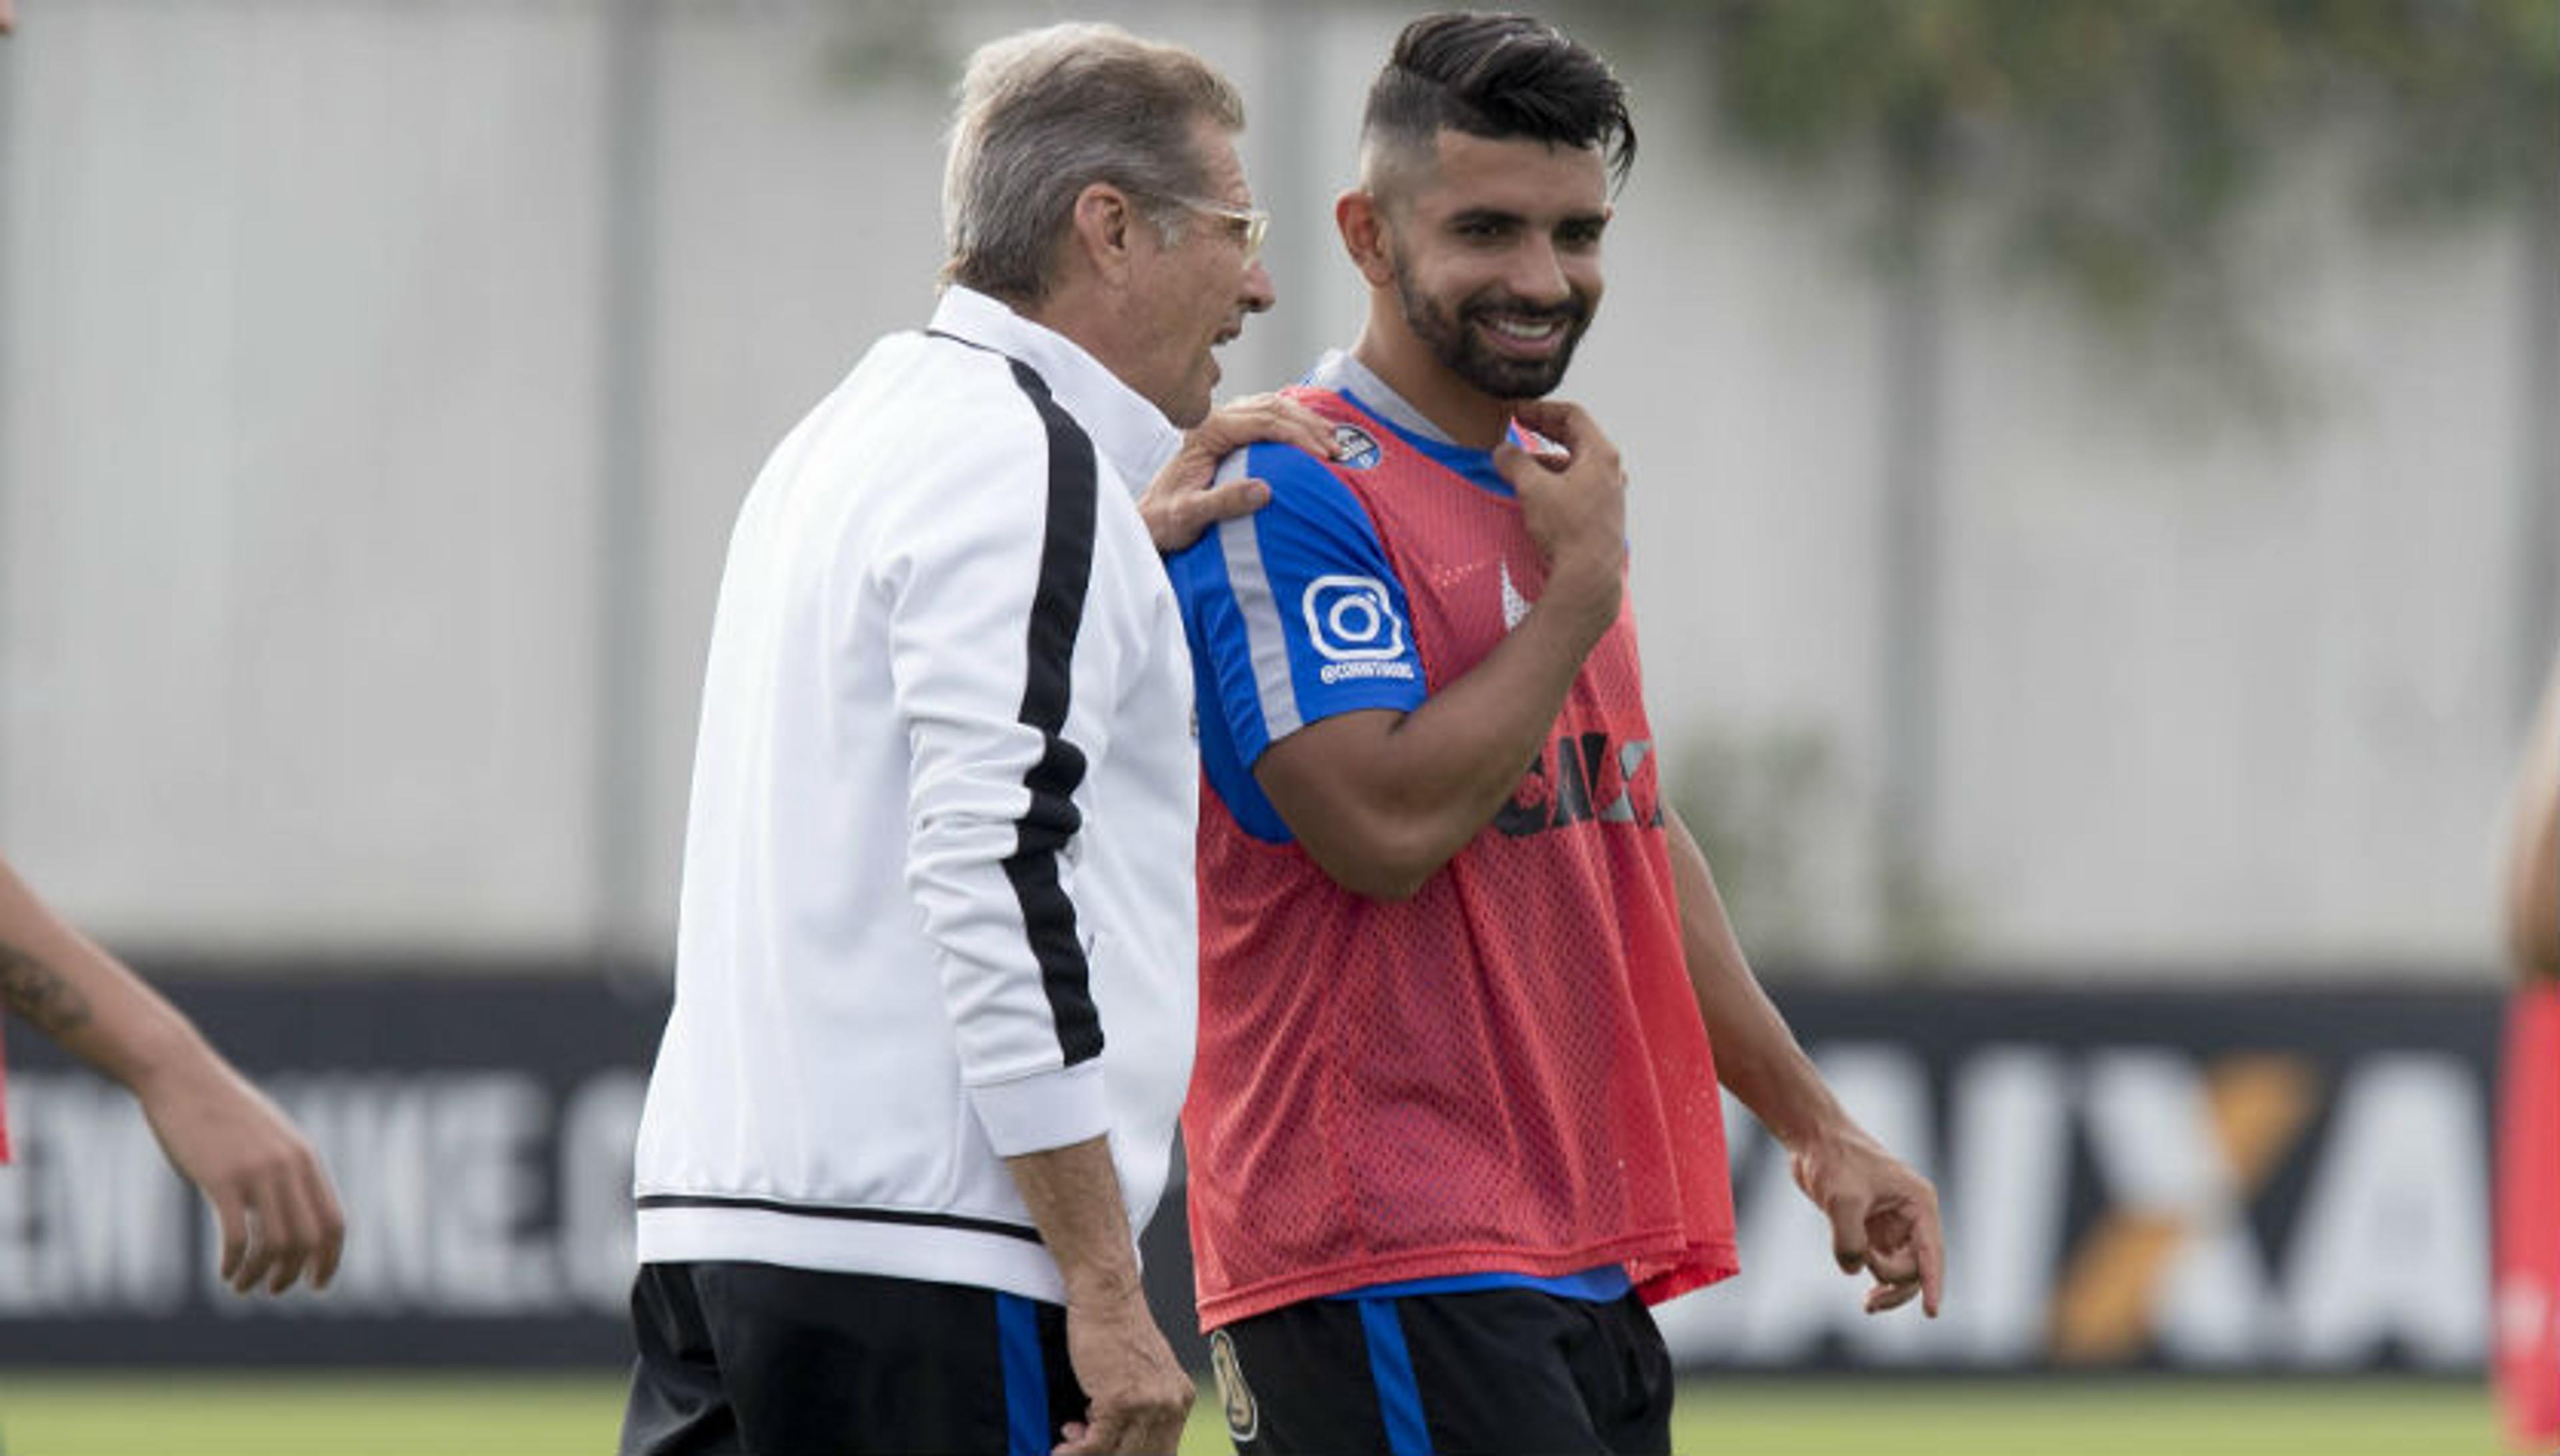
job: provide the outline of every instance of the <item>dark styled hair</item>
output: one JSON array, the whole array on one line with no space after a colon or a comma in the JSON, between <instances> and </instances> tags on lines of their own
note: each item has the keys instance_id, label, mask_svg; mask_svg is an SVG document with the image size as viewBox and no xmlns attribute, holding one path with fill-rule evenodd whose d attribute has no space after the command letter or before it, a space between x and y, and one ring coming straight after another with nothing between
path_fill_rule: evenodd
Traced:
<instances>
[{"instance_id":1,"label":"dark styled hair","mask_svg":"<svg viewBox=\"0 0 2560 1456\"><path fill-rule=\"evenodd\" d=\"M1363 144L1428 155L1443 128L1494 140L1524 138L1570 147L1600 147L1615 181L1622 183L1634 160L1637 142L1624 86L1605 61L1543 21L1525 15L1446 12L1420 18L1405 28L1369 91L1362 123Z\"/></svg>"}]
</instances>

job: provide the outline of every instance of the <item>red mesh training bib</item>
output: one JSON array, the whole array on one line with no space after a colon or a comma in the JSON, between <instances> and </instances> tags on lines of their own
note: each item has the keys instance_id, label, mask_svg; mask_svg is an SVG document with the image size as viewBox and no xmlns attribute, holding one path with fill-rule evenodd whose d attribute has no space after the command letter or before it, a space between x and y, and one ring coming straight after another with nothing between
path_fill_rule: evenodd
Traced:
<instances>
[{"instance_id":1,"label":"red mesh training bib","mask_svg":"<svg viewBox=\"0 0 2560 1456\"><path fill-rule=\"evenodd\" d=\"M1200 818L1201 1039L1184 1123L1201 1321L1207 1329L1303 1299L1388 1281L1495 1270L1551 1276L1622 1263L1649 1302L1663 1300L1735 1272L1731 1201L1713 1060L1686 975L1632 615L1625 610L1587 660L1542 749L1503 811L1408 902L1376 903L1339 888L1299 847L1253 840L1206 790ZM1333 467L1368 512L1406 593L1427 686L1436 692L1480 662L1543 586L1542 565L1514 501L1474 486L1331 393L1299 390L1296 399L1378 439L1381 457L1369 468Z\"/></svg>"}]
</instances>

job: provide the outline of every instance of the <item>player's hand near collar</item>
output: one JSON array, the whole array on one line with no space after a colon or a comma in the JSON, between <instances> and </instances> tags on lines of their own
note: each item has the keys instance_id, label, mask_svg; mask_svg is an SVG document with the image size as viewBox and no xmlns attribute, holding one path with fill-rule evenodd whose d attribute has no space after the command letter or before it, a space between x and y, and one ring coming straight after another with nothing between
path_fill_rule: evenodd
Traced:
<instances>
[{"instance_id":1,"label":"player's hand near collar","mask_svg":"<svg viewBox=\"0 0 2560 1456\"><path fill-rule=\"evenodd\" d=\"M1523 525L1538 548L1546 569L1546 583L1538 605L1554 613L1578 607L1593 642L1616 620L1622 598L1627 557L1625 525L1626 476L1618 449L1581 406L1560 401L1536 400L1514 402L1512 415L1550 448L1538 453L1507 441L1494 451L1495 465L1519 496Z\"/></svg>"}]
</instances>

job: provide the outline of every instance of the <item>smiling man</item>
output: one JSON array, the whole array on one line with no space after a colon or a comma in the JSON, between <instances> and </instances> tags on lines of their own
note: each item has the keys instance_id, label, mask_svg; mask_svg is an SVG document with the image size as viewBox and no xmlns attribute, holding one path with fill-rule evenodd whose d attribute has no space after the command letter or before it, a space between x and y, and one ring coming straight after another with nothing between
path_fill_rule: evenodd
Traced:
<instances>
[{"instance_id":1,"label":"smiling man","mask_svg":"<svg viewBox=\"0 0 2560 1456\"><path fill-rule=\"evenodd\" d=\"M1365 329L1293 393L1334 424L1335 458L1258 445L1224 467L1270 481L1272 504L1224 525L1174 564L1196 660L1207 795L1200 829L1201 1039L1184 1123L1200 1305L1233 1438L1247 1451L1667 1451L1671 1392L1668 1355L1647 1307L1735 1271L1718 1077L1789 1147L1800 1186L1830 1216L1842 1269L1871 1271L1870 1311L1940 1299L1940 1235L1934 1191L1847 1118L1755 982L1695 843L1665 802L1627 603L1623 477L1617 452L1587 412L1541 399L1559 385L1603 295L1602 241L1635 141L1622 86L1598 57L1527 17L1452 14L1409 26L1367 97L1360 186L1336 207L1343 242L1370 288Z\"/></svg>"},{"instance_id":2,"label":"smiling man","mask_svg":"<svg viewBox=\"0 0 2560 1456\"><path fill-rule=\"evenodd\" d=\"M713 625L685 850L674 1001L636 1146L638 1364L621 1441L625 1453L927 1451L1159 1452L1175 1446L1193 1389L1144 1304L1133 1244L1162 1188L1194 1044L1196 946L1191 853L1197 792L1185 641L1158 553L1260 497L1259 486L1202 489L1219 454L1266 434L1328 447L1315 417L1269 400L1211 412L1212 349L1274 300L1257 252L1262 227L1233 144L1244 115L1234 88L1197 56L1101 26L1056 26L993 42L974 55L962 84L944 188L948 285L926 329L883 338L776 448L740 507Z\"/></svg>"}]
</instances>

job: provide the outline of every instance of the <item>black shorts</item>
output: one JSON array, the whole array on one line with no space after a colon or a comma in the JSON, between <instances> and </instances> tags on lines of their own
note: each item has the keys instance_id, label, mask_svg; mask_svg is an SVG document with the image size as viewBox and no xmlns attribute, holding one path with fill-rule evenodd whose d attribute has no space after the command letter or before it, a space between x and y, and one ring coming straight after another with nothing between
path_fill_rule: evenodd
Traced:
<instances>
[{"instance_id":1,"label":"black shorts","mask_svg":"<svg viewBox=\"0 0 2560 1456\"><path fill-rule=\"evenodd\" d=\"M1668 1350L1644 1303L1634 1294L1602 1304L1527 1289L1510 1289L1303 1302L1224 1326L1211 1336L1212 1365L1230 1435L1246 1456L1370 1452L1400 1456L1469 1453L1669 1453L1672 1378Z\"/></svg>"},{"instance_id":2,"label":"black shorts","mask_svg":"<svg viewBox=\"0 0 2560 1456\"><path fill-rule=\"evenodd\" d=\"M639 1352L619 1446L623 1456L825 1456L829 1453L977 1452L1047 1456L1066 1421L1083 1419L1087 1402L1068 1366L1061 1307L980 1288L732 1262L644 1264L633 1289L632 1311Z\"/></svg>"}]
</instances>

